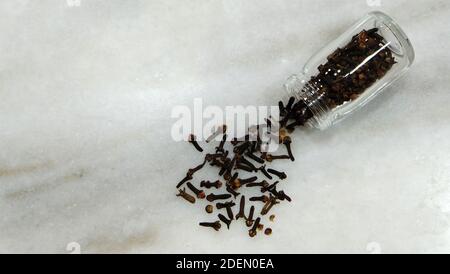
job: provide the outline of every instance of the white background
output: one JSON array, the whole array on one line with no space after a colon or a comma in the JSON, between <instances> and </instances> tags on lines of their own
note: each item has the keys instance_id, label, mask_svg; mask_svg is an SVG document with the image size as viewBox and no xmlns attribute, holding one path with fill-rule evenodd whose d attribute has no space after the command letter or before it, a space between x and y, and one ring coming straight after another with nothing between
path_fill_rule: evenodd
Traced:
<instances>
[{"instance_id":1,"label":"white background","mask_svg":"<svg viewBox=\"0 0 450 274\"><path fill-rule=\"evenodd\" d=\"M0 252L47 252L68 253L66 246L72 242L78 243L82 252L149 252L153 253L214 252L236 253L353 252L450 252L450 153L449 31L450 3L444 0L354 1L275 1L271 0L221 1L145 1L67 0L41 1L0 1ZM274 105L283 94L282 84L289 75L296 73L313 53L371 10L382 10L395 18L409 36L416 50L416 61L409 73L363 110L340 124L326 131L299 131L292 135L297 162L282 166L289 176L283 185L294 200L291 204L282 204L274 210L277 216L275 223L265 223L273 228L273 236L250 239L243 225L233 224L231 230L217 233L198 226L198 222L212 220L203 211L204 204L189 205L175 196L175 185L184 175L187 169L199 163L202 157L189 144L172 142L170 134L172 106L193 104L193 98L202 98L205 104L224 106L240 104Z\"/></svg>"}]
</instances>

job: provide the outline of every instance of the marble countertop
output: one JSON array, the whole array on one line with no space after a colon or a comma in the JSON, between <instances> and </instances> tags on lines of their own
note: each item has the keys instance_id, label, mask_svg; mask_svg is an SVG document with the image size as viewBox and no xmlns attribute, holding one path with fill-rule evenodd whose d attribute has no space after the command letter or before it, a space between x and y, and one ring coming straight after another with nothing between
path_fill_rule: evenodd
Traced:
<instances>
[{"instance_id":1,"label":"marble countertop","mask_svg":"<svg viewBox=\"0 0 450 274\"><path fill-rule=\"evenodd\" d=\"M350 0L340 1L284 1L280 0L216 1L112 1L76 0L42 1L0 1L0 252L88 253L101 252L154 253L305 253L350 252L355 253L450 252L450 129L449 28L450 4L447 0L387 1ZM416 50L416 61L409 73L356 115L325 131L299 131L294 134L296 162L283 167L289 175L285 189L295 201L277 207L272 236L250 239L242 225L232 226L231 230L216 233L197 226L206 217L200 205L189 206L177 198L174 186L189 167L201 159L187 143L171 141L170 132L174 120L170 115L174 105L192 105L193 98L202 98L205 104L223 106L241 104L273 105L283 92L282 85L288 76L297 72L313 53L371 10L381 10L395 18L409 36Z\"/></svg>"}]
</instances>

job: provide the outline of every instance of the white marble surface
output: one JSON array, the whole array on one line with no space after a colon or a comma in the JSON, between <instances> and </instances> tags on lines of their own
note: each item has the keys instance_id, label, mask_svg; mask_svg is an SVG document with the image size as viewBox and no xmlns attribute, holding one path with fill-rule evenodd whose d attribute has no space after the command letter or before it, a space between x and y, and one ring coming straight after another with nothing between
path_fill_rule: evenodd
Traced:
<instances>
[{"instance_id":1,"label":"white marble surface","mask_svg":"<svg viewBox=\"0 0 450 274\"><path fill-rule=\"evenodd\" d=\"M225 1L110 1L78 0L42 1L0 1L0 252L46 252L67 253L67 243L78 242L83 253L100 252L199 253L223 252L227 253L268 252L282 253L313 252L450 252L450 115L449 68L450 4L447 0L397 1L380 0L381 6L371 7L366 0L340 1L275 1L271 0ZM409 35L416 50L416 62L409 73L362 111L328 131L298 132L294 134L297 161L284 168L289 175L285 188L295 200L292 204L284 204L276 209L277 218L272 236L249 239L242 225L234 225L231 230L216 233L198 227L197 222L206 219L201 205L189 206L175 197L175 185L188 167L201 160L190 145L170 141L171 107L181 104L192 105L193 98L202 97L206 104L226 105L249 104L272 105L283 91L281 87L287 76L298 71L309 56L369 11L379 9L393 16Z\"/></svg>"}]
</instances>

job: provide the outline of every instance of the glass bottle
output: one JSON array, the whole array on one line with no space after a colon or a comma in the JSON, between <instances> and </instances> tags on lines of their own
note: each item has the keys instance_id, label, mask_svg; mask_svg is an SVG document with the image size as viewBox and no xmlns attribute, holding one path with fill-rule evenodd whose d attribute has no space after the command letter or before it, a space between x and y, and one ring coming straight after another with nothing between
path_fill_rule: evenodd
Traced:
<instances>
[{"instance_id":1,"label":"glass bottle","mask_svg":"<svg viewBox=\"0 0 450 274\"><path fill-rule=\"evenodd\" d=\"M414 50L407 36L393 19L381 12L371 12L364 17L336 39L329 43L310 58L300 74L291 76L286 83L285 87L289 95L305 102L314 116L307 121L307 126L323 130L347 117L369 102L383 90L406 72L414 61ZM384 40L379 45L375 45L375 50L369 51L366 56L358 55L360 51L365 52L365 44L374 43L371 35ZM394 58L394 62L388 70L383 72L383 68L390 67L390 58ZM343 52L350 52L350 56L337 56ZM352 56L353 50L345 50L354 47L356 57ZM337 57L335 65L328 64ZM349 47L350 41L355 42ZM339 99L340 94L346 95ZM374 76L376 80L372 83ZM364 89L359 88L366 85ZM362 34L363 30L367 32Z\"/></svg>"}]
</instances>

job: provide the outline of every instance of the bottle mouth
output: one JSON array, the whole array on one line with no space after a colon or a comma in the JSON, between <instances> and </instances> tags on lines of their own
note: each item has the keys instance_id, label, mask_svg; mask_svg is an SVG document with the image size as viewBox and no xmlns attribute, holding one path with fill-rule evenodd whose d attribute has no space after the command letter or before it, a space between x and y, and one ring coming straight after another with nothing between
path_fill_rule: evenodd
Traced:
<instances>
[{"instance_id":1,"label":"bottle mouth","mask_svg":"<svg viewBox=\"0 0 450 274\"><path fill-rule=\"evenodd\" d=\"M396 55L400 57L407 58L410 64L412 64L415 58L415 54L414 49L408 37L402 29L391 17L384 13L379 11L375 11L368 14L373 16L377 19L375 22L374 27L378 28L381 36L384 37L386 42L389 43L388 48Z\"/></svg>"}]
</instances>

